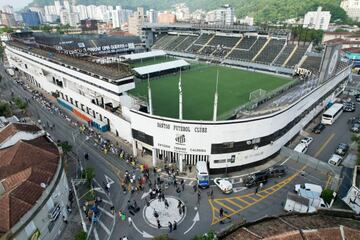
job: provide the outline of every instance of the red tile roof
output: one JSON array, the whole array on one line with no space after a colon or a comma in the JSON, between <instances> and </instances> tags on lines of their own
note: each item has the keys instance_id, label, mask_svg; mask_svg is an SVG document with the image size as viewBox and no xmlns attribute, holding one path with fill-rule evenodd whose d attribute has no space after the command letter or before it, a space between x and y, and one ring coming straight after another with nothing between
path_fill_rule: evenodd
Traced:
<instances>
[{"instance_id":1,"label":"red tile roof","mask_svg":"<svg viewBox=\"0 0 360 240\"><path fill-rule=\"evenodd\" d=\"M42 183L49 184L56 172L58 166L59 156L58 150L56 146L44 136L31 140L21 140L11 147L0 149L0 181L5 191L0 196L0 233L6 233L13 225L17 223L24 214L31 209L41 196L44 190L40 185ZM25 128L16 126L10 127L12 133L20 130L23 131L37 131L39 128L25 126ZM1 136L9 136L6 129L6 133Z\"/></svg>"},{"instance_id":2,"label":"red tile roof","mask_svg":"<svg viewBox=\"0 0 360 240\"><path fill-rule=\"evenodd\" d=\"M32 133L41 131L41 129L35 125L26 124L18 123L12 123L0 130L0 143L1 143L11 136L21 131L30 132Z\"/></svg>"}]
</instances>

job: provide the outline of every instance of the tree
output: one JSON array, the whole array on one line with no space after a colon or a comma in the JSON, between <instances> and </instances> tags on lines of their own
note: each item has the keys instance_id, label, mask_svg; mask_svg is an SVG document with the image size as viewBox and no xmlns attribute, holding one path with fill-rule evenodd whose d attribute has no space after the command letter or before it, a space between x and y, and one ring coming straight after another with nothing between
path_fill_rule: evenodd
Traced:
<instances>
[{"instance_id":1,"label":"tree","mask_svg":"<svg viewBox=\"0 0 360 240\"><path fill-rule=\"evenodd\" d=\"M321 194L321 198L323 199L325 203L330 204L332 199L333 199L333 192L335 191L328 189L324 189Z\"/></svg>"},{"instance_id":2,"label":"tree","mask_svg":"<svg viewBox=\"0 0 360 240\"><path fill-rule=\"evenodd\" d=\"M78 231L80 232L77 232L74 238L74 240L86 240L87 239L87 235L86 232L82 231Z\"/></svg>"},{"instance_id":3,"label":"tree","mask_svg":"<svg viewBox=\"0 0 360 240\"><path fill-rule=\"evenodd\" d=\"M86 168L83 170L81 175L83 176L81 177L87 179L87 181L89 185L90 186L94 177L95 177L95 172L93 168L90 167Z\"/></svg>"},{"instance_id":4,"label":"tree","mask_svg":"<svg viewBox=\"0 0 360 240\"><path fill-rule=\"evenodd\" d=\"M4 101L1 101L0 99L0 116L6 116L6 117L11 115L11 111L10 104Z\"/></svg>"},{"instance_id":5,"label":"tree","mask_svg":"<svg viewBox=\"0 0 360 240\"><path fill-rule=\"evenodd\" d=\"M14 100L12 101L14 101L16 106L20 109L24 111L24 109L25 111L28 105L27 102L23 101L20 97L16 97L12 99Z\"/></svg>"}]
</instances>

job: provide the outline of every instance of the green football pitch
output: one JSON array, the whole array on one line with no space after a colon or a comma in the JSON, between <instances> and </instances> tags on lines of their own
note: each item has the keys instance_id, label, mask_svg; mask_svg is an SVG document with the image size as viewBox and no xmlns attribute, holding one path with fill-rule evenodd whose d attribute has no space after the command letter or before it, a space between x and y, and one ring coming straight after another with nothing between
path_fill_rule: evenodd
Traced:
<instances>
[{"instance_id":1,"label":"green football pitch","mask_svg":"<svg viewBox=\"0 0 360 240\"><path fill-rule=\"evenodd\" d=\"M219 70L218 101L218 119L229 117L227 115L240 106L248 102L250 92L258 89L262 89L268 92L280 87L286 84L290 84L293 80L288 78L267 74L242 70L233 68L212 65L200 64L192 64L190 70L186 70L182 72L183 110L183 119L192 120L212 120L213 112L214 92L215 94L217 69ZM155 79L150 79L153 103L153 110L154 114L166 117L178 118L178 93L179 73L173 73L175 74L163 76ZM136 88L128 92L132 95L144 101L147 101L148 85L146 80L136 81Z\"/></svg>"}]
</instances>

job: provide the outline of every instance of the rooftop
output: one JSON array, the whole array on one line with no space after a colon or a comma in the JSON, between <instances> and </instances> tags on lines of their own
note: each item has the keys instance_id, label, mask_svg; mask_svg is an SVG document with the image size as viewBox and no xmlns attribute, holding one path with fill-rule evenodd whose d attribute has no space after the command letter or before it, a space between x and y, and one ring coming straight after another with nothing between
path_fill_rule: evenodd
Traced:
<instances>
[{"instance_id":1,"label":"rooftop","mask_svg":"<svg viewBox=\"0 0 360 240\"><path fill-rule=\"evenodd\" d=\"M59 156L58 147L45 136L43 135L30 140L20 140L12 146L6 148L0 149L0 235L10 230L21 218L25 214L35 205L45 189L44 187L50 183L56 172L59 162ZM5 129L0 132L0 136L5 135L5 136L15 134L19 131L32 131L30 125L21 126L14 126L14 124L10 124Z\"/></svg>"},{"instance_id":2,"label":"rooftop","mask_svg":"<svg viewBox=\"0 0 360 240\"><path fill-rule=\"evenodd\" d=\"M324 240L331 239L360 239L360 221L351 217L345 217L349 215L339 216L336 213L329 212L325 214L324 213L311 215L290 215L274 218L273 217L260 220L253 223L248 223L241 226L231 233L219 239L232 240L238 239L247 240L267 239L278 240L283 240L324 239Z\"/></svg>"},{"instance_id":3,"label":"rooftop","mask_svg":"<svg viewBox=\"0 0 360 240\"><path fill-rule=\"evenodd\" d=\"M69 68L80 72L100 79L108 82L112 82L115 80L120 80L124 78L130 77L133 75L128 65L122 63L100 64L95 62L97 58L91 56L87 56L77 57L69 55L58 53L53 49L49 47L41 45L30 44L26 44L16 41L12 41L7 43L11 46L18 48L25 52L30 52L52 62Z\"/></svg>"}]
</instances>

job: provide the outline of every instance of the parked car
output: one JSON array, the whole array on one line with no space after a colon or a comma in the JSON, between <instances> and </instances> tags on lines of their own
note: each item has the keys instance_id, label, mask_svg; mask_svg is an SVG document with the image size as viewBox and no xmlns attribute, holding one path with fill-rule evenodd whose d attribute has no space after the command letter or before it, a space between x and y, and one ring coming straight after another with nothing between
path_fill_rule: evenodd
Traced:
<instances>
[{"instance_id":1,"label":"parked car","mask_svg":"<svg viewBox=\"0 0 360 240\"><path fill-rule=\"evenodd\" d=\"M320 194L322 193L322 187L319 185L307 183L303 184L296 184L294 188L295 192L299 193L300 189L306 189L304 190L308 191L316 192Z\"/></svg>"},{"instance_id":2,"label":"parked car","mask_svg":"<svg viewBox=\"0 0 360 240\"><path fill-rule=\"evenodd\" d=\"M251 175L250 176L246 178L244 182L246 187L251 187L261 183L266 183L269 177L268 171L264 170L266 171L261 171Z\"/></svg>"},{"instance_id":3,"label":"parked car","mask_svg":"<svg viewBox=\"0 0 360 240\"><path fill-rule=\"evenodd\" d=\"M214 182L220 189L223 193L228 194L233 192L233 188L232 183L228 180L230 179L222 178L216 178L215 177Z\"/></svg>"},{"instance_id":4,"label":"parked car","mask_svg":"<svg viewBox=\"0 0 360 240\"><path fill-rule=\"evenodd\" d=\"M294 151L301 153L306 153L307 149L308 151L308 147L307 145L303 143L299 143L294 149Z\"/></svg>"},{"instance_id":5,"label":"parked car","mask_svg":"<svg viewBox=\"0 0 360 240\"><path fill-rule=\"evenodd\" d=\"M319 134L325 129L325 125L321 123L319 123L313 130L314 133Z\"/></svg>"},{"instance_id":6,"label":"parked car","mask_svg":"<svg viewBox=\"0 0 360 240\"><path fill-rule=\"evenodd\" d=\"M329 164L336 166L340 165L341 161L342 161L342 157L340 155L336 154L332 154L332 155L328 161Z\"/></svg>"},{"instance_id":7,"label":"parked car","mask_svg":"<svg viewBox=\"0 0 360 240\"><path fill-rule=\"evenodd\" d=\"M349 149L349 145L344 143L340 143L335 151L335 153L341 156L344 156L347 152Z\"/></svg>"},{"instance_id":8,"label":"parked car","mask_svg":"<svg viewBox=\"0 0 360 240\"><path fill-rule=\"evenodd\" d=\"M300 143L302 143L308 146L310 145L313 140L313 138L311 137L306 137L302 139Z\"/></svg>"},{"instance_id":9,"label":"parked car","mask_svg":"<svg viewBox=\"0 0 360 240\"><path fill-rule=\"evenodd\" d=\"M267 169L268 173L268 177L282 177L286 175L286 168L282 165L276 165L274 166L273 166Z\"/></svg>"},{"instance_id":10,"label":"parked car","mask_svg":"<svg viewBox=\"0 0 360 240\"><path fill-rule=\"evenodd\" d=\"M360 102L360 94L357 94L354 96L356 101L359 102Z\"/></svg>"},{"instance_id":11,"label":"parked car","mask_svg":"<svg viewBox=\"0 0 360 240\"><path fill-rule=\"evenodd\" d=\"M359 133L360 129L360 124L356 123L354 123L351 128L350 130L352 131L350 132Z\"/></svg>"},{"instance_id":12,"label":"parked car","mask_svg":"<svg viewBox=\"0 0 360 240\"><path fill-rule=\"evenodd\" d=\"M355 103L351 102L345 102L343 105L343 110L346 112L354 112L356 108L356 107Z\"/></svg>"}]
</instances>

